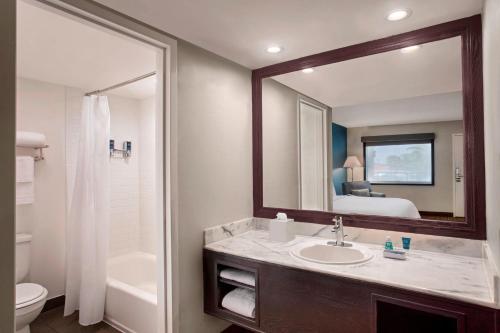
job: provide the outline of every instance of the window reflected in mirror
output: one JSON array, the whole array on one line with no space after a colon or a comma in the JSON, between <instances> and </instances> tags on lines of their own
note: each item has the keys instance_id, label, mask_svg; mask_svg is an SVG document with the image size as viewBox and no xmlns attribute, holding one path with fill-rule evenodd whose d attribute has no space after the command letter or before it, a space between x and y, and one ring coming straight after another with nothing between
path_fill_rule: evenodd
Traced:
<instances>
[{"instance_id":1,"label":"window reflected in mirror","mask_svg":"<svg viewBox=\"0 0 500 333\"><path fill-rule=\"evenodd\" d=\"M317 67L312 70L293 72L262 79L263 198L264 206L294 209L324 211L348 214L360 214L464 222L463 117L461 38L457 37L424 44L410 51L402 49Z\"/></svg>"}]
</instances>

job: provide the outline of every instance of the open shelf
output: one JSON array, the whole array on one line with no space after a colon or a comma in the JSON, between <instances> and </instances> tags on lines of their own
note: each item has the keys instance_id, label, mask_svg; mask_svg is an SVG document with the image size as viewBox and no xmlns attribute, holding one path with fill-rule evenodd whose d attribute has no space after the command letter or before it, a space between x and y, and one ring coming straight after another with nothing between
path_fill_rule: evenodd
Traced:
<instances>
[{"instance_id":1,"label":"open shelf","mask_svg":"<svg viewBox=\"0 0 500 333\"><path fill-rule=\"evenodd\" d=\"M255 318L245 316L241 314L232 311L222 306L222 301L227 294L232 291L238 288L241 288L252 291L255 295L256 303L255 307L257 310L257 306L256 287L237 281L221 277L220 274L225 269L232 269L251 274L255 277L256 273L252 270L248 268L239 266L235 266L228 263L217 263L217 267L216 272L217 272L218 300L218 306L221 311L227 314L230 314L239 318L248 320L255 321Z\"/></svg>"},{"instance_id":2,"label":"open shelf","mask_svg":"<svg viewBox=\"0 0 500 333\"><path fill-rule=\"evenodd\" d=\"M255 264L243 265L237 263L231 260L226 260L223 258L218 258L205 265L205 293L210 295L205 301L205 312L212 314L246 328L258 332L260 319L259 310L259 277L258 270ZM255 317L248 317L242 314L230 310L222 306L222 301L226 295L237 288L240 288L255 293ZM224 269L232 269L241 271L252 274L255 278L255 286L250 285L245 283L226 278L219 276Z\"/></svg>"},{"instance_id":3,"label":"open shelf","mask_svg":"<svg viewBox=\"0 0 500 333\"><path fill-rule=\"evenodd\" d=\"M222 283L230 285L237 287L243 288L251 290L255 290L255 287L253 286L238 282L239 281L230 280L219 276L219 283Z\"/></svg>"},{"instance_id":4,"label":"open shelf","mask_svg":"<svg viewBox=\"0 0 500 333\"><path fill-rule=\"evenodd\" d=\"M465 333L465 321L464 314L457 312L437 307L427 304L411 302L411 301L378 295L373 295L376 317L376 333L397 333L401 332L414 333L426 332L453 333Z\"/></svg>"}]
</instances>

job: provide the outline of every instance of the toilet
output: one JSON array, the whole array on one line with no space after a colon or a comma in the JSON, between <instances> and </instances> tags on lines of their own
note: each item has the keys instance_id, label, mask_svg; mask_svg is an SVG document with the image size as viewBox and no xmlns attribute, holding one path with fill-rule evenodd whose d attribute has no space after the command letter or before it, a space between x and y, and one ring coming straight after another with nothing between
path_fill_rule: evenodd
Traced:
<instances>
[{"instance_id":1,"label":"toilet","mask_svg":"<svg viewBox=\"0 0 500 333\"><path fill-rule=\"evenodd\" d=\"M33 283L19 283L28 275L30 264L30 252L32 235L28 234L16 234L16 306L15 310L16 326L16 333L30 333L30 323L36 319L40 313L46 301L48 292L43 286Z\"/></svg>"}]
</instances>

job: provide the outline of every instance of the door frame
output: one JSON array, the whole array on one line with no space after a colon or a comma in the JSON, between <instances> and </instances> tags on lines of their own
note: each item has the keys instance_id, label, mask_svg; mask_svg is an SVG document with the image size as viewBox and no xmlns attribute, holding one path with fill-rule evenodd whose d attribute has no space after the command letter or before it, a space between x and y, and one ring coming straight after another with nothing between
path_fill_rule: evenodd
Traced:
<instances>
[{"instance_id":1,"label":"door frame","mask_svg":"<svg viewBox=\"0 0 500 333\"><path fill-rule=\"evenodd\" d=\"M2 286L0 290L0 332L14 332L15 328L15 199L15 148L16 126L16 6L16 0L1 0L0 5L0 11L2 15L0 22L0 75L2 79L0 83L0 153L2 157L0 164L0 261L2 265L0 272L0 282Z\"/></svg>"},{"instance_id":2,"label":"door frame","mask_svg":"<svg viewBox=\"0 0 500 333\"><path fill-rule=\"evenodd\" d=\"M462 148L463 150L464 137L463 133L452 133L452 160L453 190L453 216L456 217L455 215L457 203L456 196L456 186L457 186L455 170L455 138L459 136L462 137ZM462 154L463 166L461 171L462 175L462 179L465 177L464 168L464 157L462 152ZM462 180L462 184L463 190L464 192L463 196L465 199L465 187L463 184L464 180ZM465 217L465 202L462 204L464 212L464 216L459 216L461 217Z\"/></svg>"},{"instance_id":3,"label":"door frame","mask_svg":"<svg viewBox=\"0 0 500 333\"><path fill-rule=\"evenodd\" d=\"M301 151L301 104L305 104L320 110L322 114L322 121L323 133L322 137L323 147L323 194L324 192L323 201L323 205L324 209L328 209L328 195L329 197L328 188L328 126L327 122L328 118L327 116L328 108L304 96L299 96L297 102L297 118L298 148L298 177L299 199L299 209L302 209L302 174Z\"/></svg>"},{"instance_id":4,"label":"door frame","mask_svg":"<svg viewBox=\"0 0 500 333\"><path fill-rule=\"evenodd\" d=\"M12 67L12 55L15 62L17 32L15 7L18 1L26 1L41 6L46 6L135 39L154 46L163 52L162 71L159 76L162 81L163 90L161 116L163 135L160 145L163 152L162 157L161 173L163 178L161 192L163 196L163 224L163 235L164 279L165 333L178 332L179 304L178 283L178 210L173 199L177 197L178 190L177 179L177 70L177 38L147 24L94 1L82 0L4 0L0 9L8 9L4 12L14 14L14 20L3 20L2 24L8 24L6 32L11 34L14 30L14 41L9 43L5 42L3 31L0 35L3 51L10 57L1 57L0 66L0 72L9 71L2 83L2 98L7 110L3 115L13 117L14 121L5 124L5 131L0 131L3 136L8 136L8 140L3 141L4 145L12 144L12 150L15 151L15 120L16 108L12 107L15 103L16 79L15 65ZM9 241L4 244L15 254L15 232L12 236L12 230L15 230L15 216L6 223L2 223L0 235L4 235L4 229L10 233ZM14 313L15 296L10 300L1 296L12 310L6 317L2 314L0 318L9 318L5 332L9 331L14 318ZM10 164L11 169L1 175L15 180L15 153ZM14 296L15 280L11 284L12 292L7 288L3 288L2 294L8 292ZM12 188L7 203L15 202L15 192ZM4 270L13 275L15 270L15 263ZM4 305L1 301L0 310ZM4 331L1 325L0 331ZM12 39L12 35L7 36Z\"/></svg>"}]
</instances>

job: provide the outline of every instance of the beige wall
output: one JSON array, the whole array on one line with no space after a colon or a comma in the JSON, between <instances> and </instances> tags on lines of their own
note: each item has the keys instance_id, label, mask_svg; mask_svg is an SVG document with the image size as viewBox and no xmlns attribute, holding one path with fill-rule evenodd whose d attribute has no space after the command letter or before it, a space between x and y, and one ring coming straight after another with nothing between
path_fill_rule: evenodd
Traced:
<instances>
[{"instance_id":1,"label":"beige wall","mask_svg":"<svg viewBox=\"0 0 500 333\"><path fill-rule=\"evenodd\" d=\"M272 79L264 79L262 86L263 150L263 198L264 206L271 207L299 209L299 203L299 139L298 116L298 105L299 97L313 103L323 106L328 109L326 123L331 124L331 108L296 91ZM332 163L331 158L331 126L327 126L327 169L331 170ZM332 195L332 187L329 185L329 199ZM327 182L331 183L331 175L329 171ZM330 204L333 200L327 200Z\"/></svg>"},{"instance_id":2,"label":"beige wall","mask_svg":"<svg viewBox=\"0 0 500 333\"><path fill-rule=\"evenodd\" d=\"M39 132L45 134L50 148L44 150L45 160L35 163L35 196L33 204L16 206L16 231L33 234L29 281L41 284L49 291L48 298L64 294L65 272L65 232L66 210L66 125L65 110L66 100L65 87L33 80L18 79L17 92L17 130ZM17 149L18 155L33 155L33 149Z\"/></svg>"},{"instance_id":3,"label":"beige wall","mask_svg":"<svg viewBox=\"0 0 500 333\"><path fill-rule=\"evenodd\" d=\"M180 332L200 333L219 332L228 324L203 313L203 282L202 263L203 229L212 226L252 216L251 108L251 74L249 70L187 43L181 41L178 45L178 196L179 258Z\"/></svg>"},{"instance_id":4,"label":"beige wall","mask_svg":"<svg viewBox=\"0 0 500 333\"><path fill-rule=\"evenodd\" d=\"M486 0L484 4L483 28L484 76L484 89L485 137L486 179L486 206L487 228L487 237L497 264L500 269L500 207L499 203L500 193L500 134L499 130L500 126L500 1L496 0Z\"/></svg>"},{"instance_id":5,"label":"beige wall","mask_svg":"<svg viewBox=\"0 0 500 333\"><path fill-rule=\"evenodd\" d=\"M16 2L12 0L1 0L0 5L0 12L2 16L0 23L0 66L0 154L0 176L0 261L1 265L0 274L0 333L10 333L14 331L15 283L14 279L15 223L15 198L14 194L15 178L15 77L15 50L16 42L15 38Z\"/></svg>"},{"instance_id":6,"label":"beige wall","mask_svg":"<svg viewBox=\"0 0 500 333\"><path fill-rule=\"evenodd\" d=\"M374 186L374 191L382 192L391 197L405 198L413 202L420 211L453 212L453 192L452 151L452 133L463 133L462 121L452 121L450 122L442 122L400 125L378 126L348 128L347 132L348 138L348 155L356 155L363 164L363 145L361 141L362 136L423 133L435 133L436 137L434 146L435 152L435 186L426 186L382 185ZM359 169L360 173L362 173L362 168Z\"/></svg>"}]
</instances>

